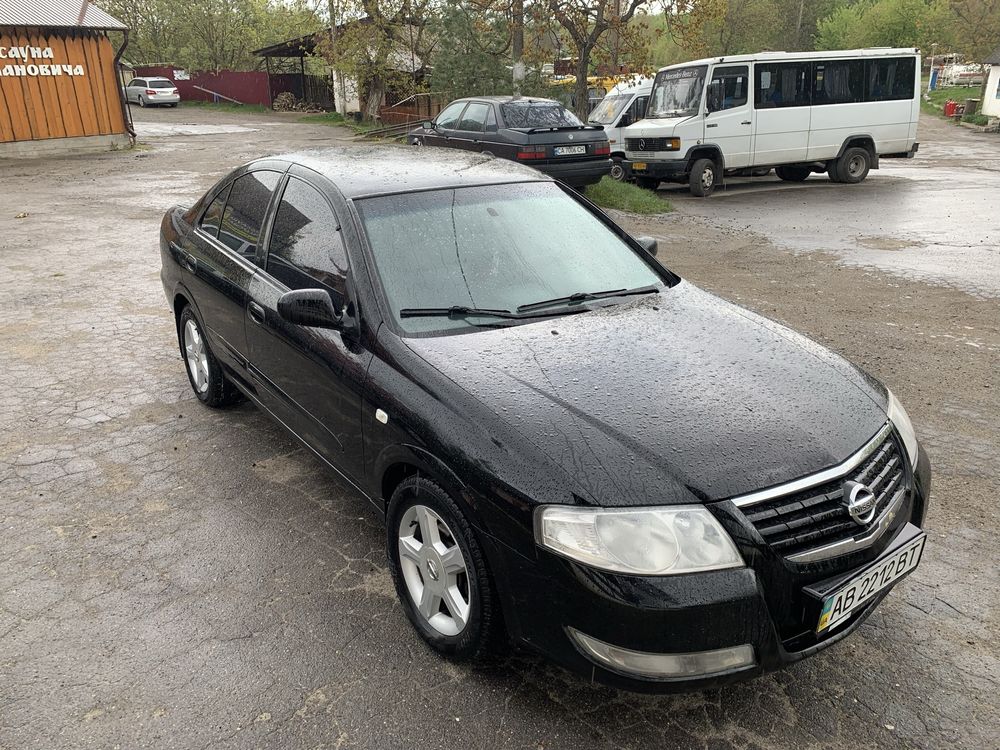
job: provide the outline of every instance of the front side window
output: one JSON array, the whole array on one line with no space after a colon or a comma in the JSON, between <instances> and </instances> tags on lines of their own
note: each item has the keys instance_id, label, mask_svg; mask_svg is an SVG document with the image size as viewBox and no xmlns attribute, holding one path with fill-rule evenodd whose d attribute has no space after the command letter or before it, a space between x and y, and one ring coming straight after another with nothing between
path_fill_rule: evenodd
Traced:
<instances>
[{"instance_id":1,"label":"front side window","mask_svg":"<svg viewBox=\"0 0 1000 750\"><path fill-rule=\"evenodd\" d=\"M460 306L516 312L520 306L583 292L634 289L666 282L642 256L588 210L553 183L541 182L446 189L362 199L357 205L392 316L405 334L425 335L476 330L475 324L496 323L494 319L400 316L400 310Z\"/></svg>"},{"instance_id":2,"label":"front side window","mask_svg":"<svg viewBox=\"0 0 1000 750\"><path fill-rule=\"evenodd\" d=\"M333 292L338 307L344 303L348 265L339 224L329 204L320 192L310 185L298 179L290 178L278 207L269 241L266 271L291 289L315 288L318 284Z\"/></svg>"},{"instance_id":3,"label":"front side window","mask_svg":"<svg viewBox=\"0 0 1000 750\"><path fill-rule=\"evenodd\" d=\"M202 230L213 238L217 237L224 209L231 186L231 183L221 190L216 196L203 214L199 225Z\"/></svg>"},{"instance_id":4,"label":"front side window","mask_svg":"<svg viewBox=\"0 0 1000 750\"><path fill-rule=\"evenodd\" d=\"M737 66L718 67L713 71L712 83L718 82L721 87L722 96L721 109L724 110L746 105L748 98L749 69L747 65Z\"/></svg>"},{"instance_id":5,"label":"front side window","mask_svg":"<svg viewBox=\"0 0 1000 750\"><path fill-rule=\"evenodd\" d=\"M268 170L259 170L241 176L233 183L218 233L218 239L240 255L251 259L255 256L258 239L264 216L272 193L281 177L280 173Z\"/></svg>"},{"instance_id":6,"label":"front side window","mask_svg":"<svg viewBox=\"0 0 1000 750\"><path fill-rule=\"evenodd\" d=\"M583 124L577 116L556 102L533 102L529 100L515 100L501 105L502 115L507 128L537 128L582 126Z\"/></svg>"},{"instance_id":7,"label":"front side window","mask_svg":"<svg viewBox=\"0 0 1000 750\"><path fill-rule=\"evenodd\" d=\"M628 105L632 98L631 94L623 94L605 97L590 114L589 121L596 124L609 125L615 122L620 114Z\"/></svg>"},{"instance_id":8,"label":"front side window","mask_svg":"<svg viewBox=\"0 0 1000 750\"><path fill-rule=\"evenodd\" d=\"M466 106L467 102L463 101L459 101L452 104L445 108L438 116L435 122L438 128L452 129L456 128L458 122L461 114Z\"/></svg>"},{"instance_id":9,"label":"front side window","mask_svg":"<svg viewBox=\"0 0 1000 750\"><path fill-rule=\"evenodd\" d=\"M755 109L809 106L811 97L811 65L807 62L794 62L792 63L758 63L755 67Z\"/></svg>"},{"instance_id":10,"label":"front side window","mask_svg":"<svg viewBox=\"0 0 1000 750\"><path fill-rule=\"evenodd\" d=\"M130 82L129 86L136 87L144 87L147 85L143 79L134 79Z\"/></svg>"},{"instance_id":11,"label":"front side window","mask_svg":"<svg viewBox=\"0 0 1000 750\"><path fill-rule=\"evenodd\" d=\"M633 123L644 118L649 100L649 96L642 96L637 97L631 108Z\"/></svg>"},{"instance_id":12,"label":"front side window","mask_svg":"<svg viewBox=\"0 0 1000 750\"><path fill-rule=\"evenodd\" d=\"M472 102L467 107L462 116L457 129L465 131L478 132L482 132L484 128L484 124L489 110L491 109L490 105L479 102Z\"/></svg>"},{"instance_id":13,"label":"front side window","mask_svg":"<svg viewBox=\"0 0 1000 750\"><path fill-rule=\"evenodd\" d=\"M707 70L707 66L689 67L662 71L656 75L647 113L647 117L660 118L690 116L698 113L702 98Z\"/></svg>"}]
</instances>

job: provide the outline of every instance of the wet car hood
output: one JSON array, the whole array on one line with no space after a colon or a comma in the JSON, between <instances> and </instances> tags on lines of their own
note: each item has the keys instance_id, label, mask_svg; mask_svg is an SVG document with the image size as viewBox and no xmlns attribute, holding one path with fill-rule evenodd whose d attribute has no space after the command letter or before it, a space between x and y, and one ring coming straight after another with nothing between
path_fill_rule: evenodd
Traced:
<instances>
[{"instance_id":1,"label":"wet car hood","mask_svg":"<svg viewBox=\"0 0 1000 750\"><path fill-rule=\"evenodd\" d=\"M731 497L809 474L844 460L871 438L886 421L884 390L854 366L799 334L682 282L673 288L587 313L550 318L537 323L452 336L405 339L412 350L521 433L566 474L572 490L584 500L603 505L666 504Z\"/></svg>"}]
</instances>

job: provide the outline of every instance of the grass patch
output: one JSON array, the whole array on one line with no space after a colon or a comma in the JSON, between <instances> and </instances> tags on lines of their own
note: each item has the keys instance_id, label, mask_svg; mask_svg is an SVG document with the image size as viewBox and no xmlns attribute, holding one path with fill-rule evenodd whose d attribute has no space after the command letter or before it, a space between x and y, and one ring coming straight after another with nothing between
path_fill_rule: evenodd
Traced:
<instances>
[{"instance_id":1,"label":"grass patch","mask_svg":"<svg viewBox=\"0 0 1000 750\"><path fill-rule=\"evenodd\" d=\"M585 194L588 199L602 207L639 214L657 214L664 213L674 210L670 202L657 196L655 192L641 188L631 183L619 182L604 176L599 183L585 187Z\"/></svg>"},{"instance_id":2,"label":"grass patch","mask_svg":"<svg viewBox=\"0 0 1000 750\"><path fill-rule=\"evenodd\" d=\"M981 91L980 86L962 87L951 87L939 88L927 93L925 85L924 92L921 96L921 110L930 114L942 115L945 102L950 99L963 104L967 98L979 98Z\"/></svg>"},{"instance_id":3,"label":"grass patch","mask_svg":"<svg viewBox=\"0 0 1000 750\"><path fill-rule=\"evenodd\" d=\"M271 110L263 105L253 104L237 104L230 102L208 102L192 100L186 100L181 102L180 106L185 108L194 107L209 110L227 112L246 112L263 113L268 112Z\"/></svg>"},{"instance_id":4,"label":"grass patch","mask_svg":"<svg viewBox=\"0 0 1000 750\"><path fill-rule=\"evenodd\" d=\"M985 126L989 124L990 118L987 116L980 113L976 113L962 116L962 122L970 123L979 126Z\"/></svg>"}]
</instances>

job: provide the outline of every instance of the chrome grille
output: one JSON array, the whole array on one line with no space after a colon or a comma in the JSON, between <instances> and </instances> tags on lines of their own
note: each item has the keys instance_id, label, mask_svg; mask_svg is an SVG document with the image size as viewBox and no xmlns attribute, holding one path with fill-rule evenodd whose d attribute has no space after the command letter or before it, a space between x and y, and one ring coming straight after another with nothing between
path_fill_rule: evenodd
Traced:
<instances>
[{"instance_id":1,"label":"chrome grille","mask_svg":"<svg viewBox=\"0 0 1000 750\"><path fill-rule=\"evenodd\" d=\"M668 138L626 138L626 151L664 151L668 149Z\"/></svg>"},{"instance_id":2,"label":"chrome grille","mask_svg":"<svg viewBox=\"0 0 1000 750\"><path fill-rule=\"evenodd\" d=\"M792 557L816 548L863 535L877 526L881 518L896 502L906 488L906 471L903 451L893 431L889 432L873 452L851 471L837 478L800 491L785 495L740 509L772 549L787 557ZM868 486L876 498L876 510L871 521L864 525L857 524L849 515L844 499L844 483L849 479Z\"/></svg>"}]
</instances>

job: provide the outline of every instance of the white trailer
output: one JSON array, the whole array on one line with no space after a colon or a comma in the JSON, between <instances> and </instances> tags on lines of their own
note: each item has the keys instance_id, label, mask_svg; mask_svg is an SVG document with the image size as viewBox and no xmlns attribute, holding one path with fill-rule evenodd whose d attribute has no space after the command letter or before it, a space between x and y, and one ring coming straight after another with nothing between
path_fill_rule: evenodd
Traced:
<instances>
[{"instance_id":1,"label":"white trailer","mask_svg":"<svg viewBox=\"0 0 1000 750\"><path fill-rule=\"evenodd\" d=\"M919 114L920 58L917 49L869 49L802 53L771 52L704 59L660 69L655 79L644 120L624 130L625 153L638 184L653 189L663 181L687 183L695 195L708 196L728 175L757 173L773 168L782 180L803 181L813 173L825 173L835 182L856 183L864 180L870 169L878 169L880 157L912 157L917 151L916 131Z\"/></svg>"}]
</instances>

